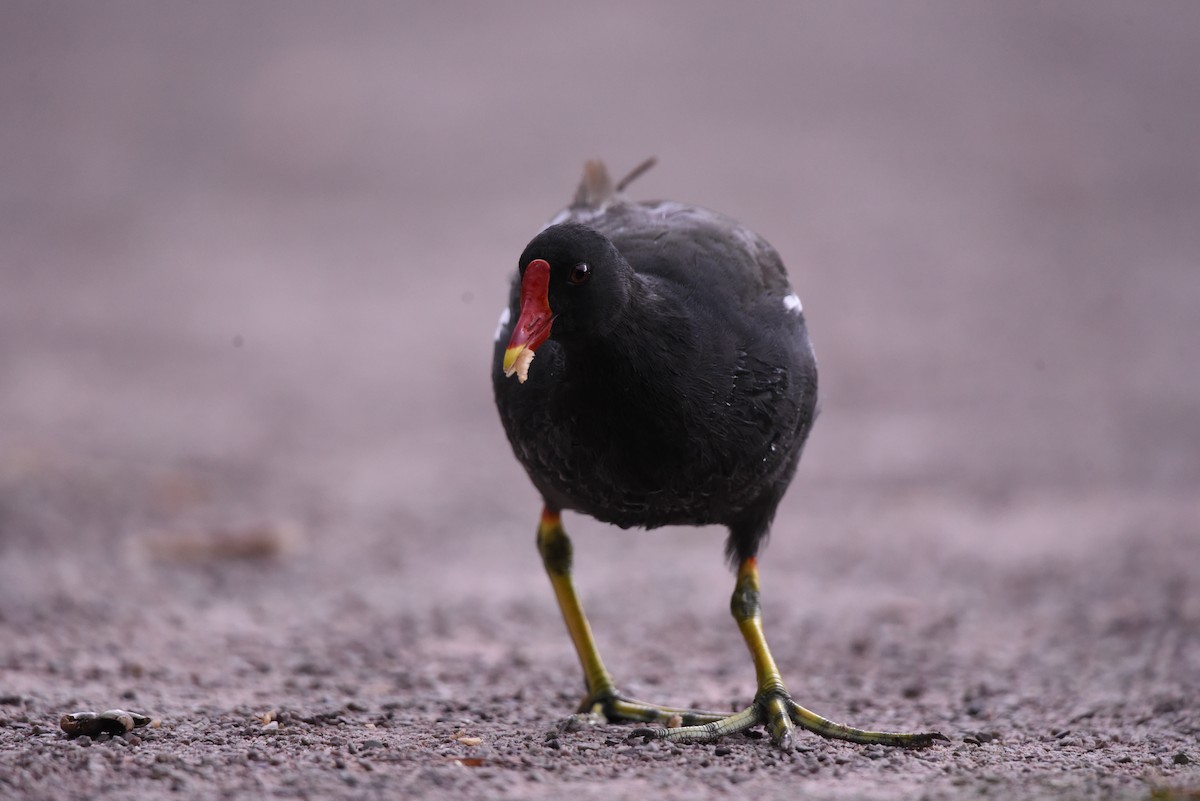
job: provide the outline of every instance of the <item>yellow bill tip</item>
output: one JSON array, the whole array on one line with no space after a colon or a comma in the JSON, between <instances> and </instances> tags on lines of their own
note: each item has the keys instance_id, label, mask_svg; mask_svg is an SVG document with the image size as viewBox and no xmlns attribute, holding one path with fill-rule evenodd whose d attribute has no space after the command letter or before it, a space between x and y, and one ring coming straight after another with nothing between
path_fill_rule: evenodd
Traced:
<instances>
[{"instance_id":1,"label":"yellow bill tip","mask_svg":"<svg viewBox=\"0 0 1200 801\"><path fill-rule=\"evenodd\" d=\"M523 383L527 380L529 366L533 359L535 352L522 343L516 346L508 347L505 351L502 367L506 377L510 377L516 374L519 382Z\"/></svg>"}]
</instances>

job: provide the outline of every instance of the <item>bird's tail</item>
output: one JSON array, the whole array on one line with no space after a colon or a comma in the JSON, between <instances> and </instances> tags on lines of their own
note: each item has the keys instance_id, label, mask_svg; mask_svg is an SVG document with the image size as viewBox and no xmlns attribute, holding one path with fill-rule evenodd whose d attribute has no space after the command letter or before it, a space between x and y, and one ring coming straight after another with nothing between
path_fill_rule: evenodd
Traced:
<instances>
[{"instance_id":1,"label":"bird's tail","mask_svg":"<svg viewBox=\"0 0 1200 801\"><path fill-rule=\"evenodd\" d=\"M649 157L618 182L614 184L603 162L599 160L588 160L584 166L584 173L571 207L599 209L610 201L619 193L623 192L626 187L656 164L657 158Z\"/></svg>"}]
</instances>

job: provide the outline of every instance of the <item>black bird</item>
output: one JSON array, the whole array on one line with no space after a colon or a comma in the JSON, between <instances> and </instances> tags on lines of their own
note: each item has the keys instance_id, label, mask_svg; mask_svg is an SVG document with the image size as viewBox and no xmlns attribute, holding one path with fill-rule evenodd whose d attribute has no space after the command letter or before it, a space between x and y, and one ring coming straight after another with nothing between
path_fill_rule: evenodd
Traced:
<instances>
[{"instance_id":1,"label":"black bird","mask_svg":"<svg viewBox=\"0 0 1200 801\"><path fill-rule=\"evenodd\" d=\"M790 286L781 258L764 239L722 214L674 202L633 203L622 196L624 187L653 164L651 159L614 187L602 162L589 162L573 203L558 215L525 247L497 333L492 374L496 405L512 448L545 502L536 540L585 675L587 694L579 710L618 720L665 724L665 728L638 729L636 734L675 741L707 741L763 723L777 744L790 749L796 725L833 739L914 747L945 738L939 733L874 732L836 724L796 704L786 690L763 635L755 560L795 471L817 410L817 368L800 301ZM721 524L729 529L725 552L738 571L730 608L754 660L758 689L752 706L734 715L659 706L622 696L602 663L571 579L572 549L561 522L561 511L570 509L622 527Z\"/></svg>"}]
</instances>

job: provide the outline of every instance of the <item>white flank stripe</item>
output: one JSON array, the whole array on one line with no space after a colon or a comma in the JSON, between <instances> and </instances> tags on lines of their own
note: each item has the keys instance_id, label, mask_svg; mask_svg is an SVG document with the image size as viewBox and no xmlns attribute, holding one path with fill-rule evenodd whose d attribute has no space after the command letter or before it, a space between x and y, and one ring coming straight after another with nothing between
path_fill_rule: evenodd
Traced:
<instances>
[{"instance_id":1,"label":"white flank stripe","mask_svg":"<svg viewBox=\"0 0 1200 801\"><path fill-rule=\"evenodd\" d=\"M506 306L501 312L494 335L494 341L499 341L505 328L510 321L511 317L510 309Z\"/></svg>"}]
</instances>

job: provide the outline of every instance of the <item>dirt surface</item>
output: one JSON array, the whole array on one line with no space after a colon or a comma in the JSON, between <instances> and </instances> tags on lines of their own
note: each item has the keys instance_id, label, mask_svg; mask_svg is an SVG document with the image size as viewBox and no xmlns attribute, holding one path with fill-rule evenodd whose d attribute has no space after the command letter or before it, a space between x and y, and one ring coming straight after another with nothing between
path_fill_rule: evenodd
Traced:
<instances>
[{"instance_id":1,"label":"dirt surface","mask_svg":"<svg viewBox=\"0 0 1200 801\"><path fill-rule=\"evenodd\" d=\"M0 798L621 798L1200 798L1200 375L1195 368L1200 331L1200 7L1193 3L939 3L522 5L225 3L119 4L7 2L0 14ZM564 724L582 692L579 671L532 543L538 505L494 418L487 375L493 325L523 243L570 196L583 159L603 155L617 172L654 153L662 160L633 193L697 202L739 217L780 249L804 303L822 367L823 413L761 564L767 633L794 696L819 712L865 727L941 729L952 742L914 753L802 739L792 755L751 737L683 748L628 739L629 727ZM657 701L733 708L753 696L753 671L727 610L733 579L721 561L721 530L624 532L568 515L581 591L608 663L626 691ZM124 737L66 738L57 728L61 714L120 706L156 720Z\"/></svg>"}]
</instances>

